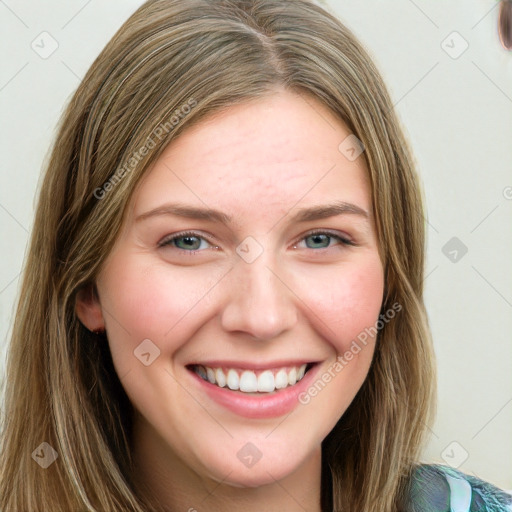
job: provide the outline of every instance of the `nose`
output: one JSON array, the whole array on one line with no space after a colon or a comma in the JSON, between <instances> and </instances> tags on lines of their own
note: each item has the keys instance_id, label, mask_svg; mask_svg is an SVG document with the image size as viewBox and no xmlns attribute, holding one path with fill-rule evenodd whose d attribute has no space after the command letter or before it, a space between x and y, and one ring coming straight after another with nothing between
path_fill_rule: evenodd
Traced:
<instances>
[{"instance_id":1,"label":"nose","mask_svg":"<svg viewBox=\"0 0 512 512\"><path fill-rule=\"evenodd\" d=\"M221 319L222 327L229 332L242 332L260 340L270 340L291 329L297 321L296 297L285 281L285 275L275 263L274 259L261 256L251 263L239 260L231 273L231 278L227 285L227 291L228 299L222 312Z\"/></svg>"}]
</instances>

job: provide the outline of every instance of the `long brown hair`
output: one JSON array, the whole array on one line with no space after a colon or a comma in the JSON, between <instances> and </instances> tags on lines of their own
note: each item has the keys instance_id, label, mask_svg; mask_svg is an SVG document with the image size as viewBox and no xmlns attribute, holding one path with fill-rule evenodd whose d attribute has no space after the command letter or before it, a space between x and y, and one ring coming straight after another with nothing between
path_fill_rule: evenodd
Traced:
<instances>
[{"instance_id":1,"label":"long brown hair","mask_svg":"<svg viewBox=\"0 0 512 512\"><path fill-rule=\"evenodd\" d=\"M76 293L93 282L117 237L133 188L170 141L209 114L280 88L315 97L330 109L362 142L370 179L380 253L385 271L385 293L382 312L399 303L401 311L380 330L370 371L353 402L323 443L322 470L322 510L388 512L401 509L408 478L418 459L426 427L432 421L435 381L432 346L423 301L424 251L424 224L422 200L411 154L384 83L365 49L340 21L308 0L150 0L137 10L110 41L90 69L64 112L42 184L8 354L0 459L0 507L2 511L88 510L106 512L155 510L156 506L139 490L133 474L130 447L132 407L113 366L106 340L99 340L80 324L74 310ZM45 469L35 462L34 450L49 450L46 442L59 456Z\"/></svg>"}]
</instances>

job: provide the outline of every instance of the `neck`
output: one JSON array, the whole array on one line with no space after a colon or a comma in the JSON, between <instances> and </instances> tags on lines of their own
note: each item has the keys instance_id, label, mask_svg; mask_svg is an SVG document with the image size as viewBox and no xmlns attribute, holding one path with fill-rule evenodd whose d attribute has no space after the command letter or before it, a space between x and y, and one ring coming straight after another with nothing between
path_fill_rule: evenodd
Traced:
<instances>
[{"instance_id":1,"label":"neck","mask_svg":"<svg viewBox=\"0 0 512 512\"><path fill-rule=\"evenodd\" d=\"M233 512L242 510L246 512L276 512L284 510L288 512L321 512L320 496L321 490L321 446L292 473L281 479L256 487L244 487L231 485L195 471L187 465L177 456L157 433L153 431L154 435L149 436L146 428L143 436L135 421L132 443L135 467L134 476L137 480L137 486L145 490L146 494L161 503L165 512L201 512L207 510L211 512Z\"/></svg>"}]
</instances>

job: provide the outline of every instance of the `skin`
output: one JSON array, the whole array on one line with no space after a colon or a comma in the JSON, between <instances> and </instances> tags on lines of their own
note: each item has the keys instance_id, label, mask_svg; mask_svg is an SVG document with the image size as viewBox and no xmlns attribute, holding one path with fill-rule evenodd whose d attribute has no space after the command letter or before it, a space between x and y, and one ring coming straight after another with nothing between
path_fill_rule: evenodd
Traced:
<instances>
[{"instance_id":1,"label":"skin","mask_svg":"<svg viewBox=\"0 0 512 512\"><path fill-rule=\"evenodd\" d=\"M172 511L262 511L320 511L321 444L356 395L367 374L374 351L374 338L306 405L300 404L289 415L267 419L248 419L230 412L201 393L185 365L200 360L272 361L300 357L321 363L320 377L349 347L356 336L377 321L383 298L384 276L371 208L370 188L363 156L351 162L337 147L351 132L316 99L279 90L268 96L228 108L195 125L170 144L142 179L132 197L121 233L96 282L97 295L81 293L75 308L80 319L90 330L105 327L116 371L136 411L134 422L133 451L138 468L136 475ZM217 209L234 218L231 224L167 215L156 215L137 221L137 217L164 204L178 202L193 206ZM297 209L326 204L337 200L352 203L368 212L368 217L351 213L301 223L291 219ZM193 255L182 240L160 248L162 239L190 229L209 238L196 240L198 249ZM161 354L147 367L134 356L134 350L147 338L159 348ZM249 235L259 243L263 252L251 263L245 262L235 250ZM261 459L250 468L241 463L236 453L249 441L261 451ZM323 237L319 243L307 235L314 229L330 230L357 245L345 245L334 237Z\"/></svg>"}]
</instances>

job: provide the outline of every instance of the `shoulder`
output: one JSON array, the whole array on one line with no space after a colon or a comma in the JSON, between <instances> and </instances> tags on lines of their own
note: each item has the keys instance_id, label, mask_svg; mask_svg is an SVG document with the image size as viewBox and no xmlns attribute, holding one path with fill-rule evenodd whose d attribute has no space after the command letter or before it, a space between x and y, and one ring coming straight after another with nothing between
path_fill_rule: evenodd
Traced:
<instances>
[{"instance_id":1,"label":"shoulder","mask_svg":"<svg viewBox=\"0 0 512 512\"><path fill-rule=\"evenodd\" d=\"M433 464L422 464L415 467L410 479L407 497L407 512L512 512L512 496L491 484L473 476L465 474L448 466Z\"/></svg>"}]
</instances>

